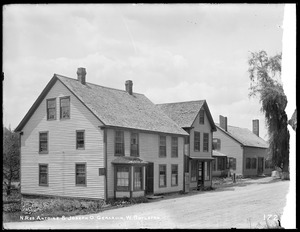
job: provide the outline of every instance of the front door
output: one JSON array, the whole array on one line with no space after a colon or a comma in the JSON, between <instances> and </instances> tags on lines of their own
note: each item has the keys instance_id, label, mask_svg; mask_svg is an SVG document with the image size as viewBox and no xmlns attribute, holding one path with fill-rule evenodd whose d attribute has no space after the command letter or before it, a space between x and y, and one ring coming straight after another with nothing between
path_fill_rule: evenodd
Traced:
<instances>
[{"instance_id":1,"label":"front door","mask_svg":"<svg viewBox=\"0 0 300 232\"><path fill-rule=\"evenodd\" d=\"M262 175L263 174L263 170L264 158L262 157L258 157L258 175Z\"/></svg>"},{"instance_id":2,"label":"front door","mask_svg":"<svg viewBox=\"0 0 300 232\"><path fill-rule=\"evenodd\" d=\"M202 187L204 183L204 162L202 162L198 161L198 188Z\"/></svg>"},{"instance_id":3,"label":"front door","mask_svg":"<svg viewBox=\"0 0 300 232\"><path fill-rule=\"evenodd\" d=\"M153 190L154 180L153 182L154 167L153 163L149 162L146 168L146 194L153 194Z\"/></svg>"}]
</instances>

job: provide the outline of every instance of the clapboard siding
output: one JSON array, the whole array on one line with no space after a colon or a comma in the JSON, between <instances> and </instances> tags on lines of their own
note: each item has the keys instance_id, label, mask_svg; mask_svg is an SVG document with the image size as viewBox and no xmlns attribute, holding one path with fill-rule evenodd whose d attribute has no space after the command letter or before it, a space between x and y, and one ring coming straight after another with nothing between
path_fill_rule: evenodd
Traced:
<instances>
[{"instance_id":1,"label":"clapboard siding","mask_svg":"<svg viewBox=\"0 0 300 232\"><path fill-rule=\"evenodd\" d=\"M154 194L163 193L174 192L178 191L183 190L183 161L184 141L183 137L178 137L178 158L171 158L171 136L166 134L167 142L167 158L159 158L159 134L153 133L138 132L139 134L139 158L145 161L154 163ZM114 197L114 168L111 162L115 159L114 152L115 131L112 129L107 129L107 170L108 194L108 198ZM167 164L167 186L163 188L159 188L159 164ZM178 186L171 186L171 164L178 164ZM130 156L130 137L131 131L127 130L124 130L125 156Z\"/></svg>"},{"instance_id":2,"label":"clapboard siding","mask_svg":"<svg viewBox=\"0 0 300 232\"><path fill-rule=\"evenodd\" d=\"M217 131L213 133L213 138L217 138L221 140L221 145L220 152L226 155L228 156L226 157L231 157L236 158L236 168L235 172L234 170L232 171L240 175L244 174L243 173L243 148L240 143L239 143L227 135L217 127Z\"/></svg>"},{"instance_id":3,"label":"clapboard siding","mask_svg":"<svg viewBox=\"0 0 300 232\"><path fill-rule=\"evenodd\" d=\"M71 197L104 198L104 176L99 176L98 169L104 167L103 140L103 132L99 127L101 123L60 81L56 82L23 128L23 134L21 138L21 182L23 194L42 194ZM75 163L86 163L87 177L87 183L86 187L81 187L75 186ZM60 120L59 117L59 106L60 108L59 97L70 96L70 119ZM47 187L38 185L38 168L40 163L48 164L48 178L49 182ZM47 121L46 108L46 99L56 98L56 120ZM39 132L48 131L48 154L38 154L39 140ZM76 130L85 130L85 150L76 150Z\"/></svg>"}]
</instances>

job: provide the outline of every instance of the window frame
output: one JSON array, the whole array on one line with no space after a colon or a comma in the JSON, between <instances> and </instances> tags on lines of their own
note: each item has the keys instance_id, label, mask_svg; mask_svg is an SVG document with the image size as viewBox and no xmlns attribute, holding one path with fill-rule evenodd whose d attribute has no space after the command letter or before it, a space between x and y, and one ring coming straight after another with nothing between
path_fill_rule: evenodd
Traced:
<instances>
[{"instance_id":1,"label":"window frame","mask_svg":"<svg viewBox=\"0 0 300 232\"><path fill-rule=\"evenodd\" d=\"M221 139L217 138L213 138L213 150L221 150Z\"/></svg>"},{"instance_id":2,"label":"window frame","mask_svg":"<svg viewBox=\"0 0 300 232\"><path fill-rule=\"evenodd\" d=\"M130 184L131 178L131 166L127 165L116 165L115 168L115 191L119 191L123 192L122 191L126 192L130 191L131 187L131 182ZM128 175L127 182L128 182L128 186L118 186L118 169L122 169L120 168L124 169L128 169L128 171L126 171ZM123 179L127 179L125 178L120 178Z\"/></svg>"},{"instance_id":3,"label":"window frame","mask_svg":"<svg viewBox=\"0 0 300 232\"><path fill-rule=\"evenodd\" d=\"M251 158L247 157L246 160L246 169L249 169L247 170L251 169Z\"/></svg>"},{"instance_id":4,"label":"window frame","mask_svg":"<svg viewBox=\"0 0 300 232\"><path fill-rule=\"evenodd\" d=\"M200 109L199 114L199 124L204 125L205 123L205 110L204 109Z\"/></svg>"},{"instance_id":5,"label":"window frame","mask_svg":"<svg viewBox=\"0 0 300 232\"><path fill-rule=\"evenodd\" d=\"M256 169L257 167L257 158L251 158L251 169ZM253 163L253 161L254 161L254 162Z\"/></svg>"},{"instance_id":6,"label":"window frame","mask_svg":"<svg viewBox=\"0 0 300 232\"><path fill-rule=\"evenodd\" d=\"M42 131L40 132L39 133L39 146L38 148L39 154L48 154L49 152L49 132L47 131ZM45 142L43 141L41 141L41 134L46 134L47 138L46 143L47 141L47 149L46 151L42 151L41 148L41 142Z\"/></svg>"},{"instance_id":7,"label":"window frame","mask_svg":"<svg viewBox=\"0 0 300 232\"><path fill-rule=\"evenodd\" d=\"M76 130L76 150L85 150L85 130ZM82 138L83 142L83 147L78 147L78 133L83 133L83 140Z\"/></svg>"},{"instance_id":8,"label":"window frame","mask_svg":"<svg viewBox=\"0 0 300 232\"><path fill-rule=\"evenodd\" d=\"M159 170L158 168L159 174L158 176L159 180L159 188L162 188L167 187L167 165L165 164L159 164ZM161 168L164 168L164 170L163 169L162 171L164 171L164 184L165 185L161 185L161 174Z\"/></svg>"},{"instance_id":9,"label":"window frame","mask_svg":"<svg viewBox=\"0 0 300 232\"><path fill-rule=\"evenodd\" d=\"M228 169L236 170L236 158L232 157L228 157Z\"/></svg>"},{"instance_id":10,"label":"window frame","mask_svg":"<svg viewBox=\"0 0 300 232\"><path fill-rule=\"evenodd\" d=\"M86 162L77 162L79 163L75 163L75 186L79 186L80 188L80 186L85 187L87 186L87 166ZM77 183L77 166L79 165L84 165L84 178L85 176L84 180L84 184Z\"/></svg>"},{"instance_id":11,"label":"window frame","mask_svg":"<svg viewBox=\"0 0 300 232\"><path fill-rule=\"evenodd\" d=\"M209 152L209 133L203 133L203 152ZM207 151L206 149L207 146ZM206 137L207 135L207 139Z\"/></svg>"},{"instance_id":12,"label":"window frame","mask_svg":"<svg viewBox=\"0 0 300 232\"><path fill-rule=\"evenodd\" d=\"M71 105L70 98L71 100L70 96L63 96L65 97L61 97L59 98L60 110L60 120L67 120L71 118ZM63 99L68 99L69 101L69 107L68 105L69 111L69 117L62 117L62 111L63 113L62 106L62 100L65 100Z\"/></svg>"},{"instance_id":13,"label":"window frame","mask_svg":"<svg viewBox=\"0 0 300 232\"><path fill-rule=\"evenodd\" d=\"M178 164L172 164L171 167L171 186L178 186ZM176 182L177 183L173 184L173 175L177 176L176 177ZM176 172L174 175L173 171L173 168L176 167Z\"/></svg>"},{"instance_id":14,"label":"window frame","mask_svg":"<svg viewBox=\"0 0 300 232\"><path fill-rule=\"evenodd\" d=\"M178 137L171 137L171 157L174 158L178 158Z\"/></svg>"},{"instance_id":15,"label":"window frame","mask_svg":"<svg viewBox=\"0 0 300 232\"><path fill-rule=\"evenodd\" d=\"M144 180L143 173L143 166L133 166L133 190L136 191L143 191L143 178ZM136 170L138 167L140 170L141 175L140 176L140 188L137 188L136 185L136 174L135 176Z\"/></svg>"},{"instance_id":16,"label":"window frame","mask_svg":"<svg viewBox=\"0 0 300 232\"><path fill-rule=\"evenodd\" d=\"M40 164L39 165L39 174L38 172L39 178L39 186L47 186L45 187L49 186L49 171L48 164L42 163ZM46 175L46 179L47 183L41 183L41 168L42 166L46 166L47 170Z\"/></svg>"},{"instance_id":17,"label":"window frame","mask_svg":"<svg viewBox=\"0 0 300 232\"><path fill-rule=\"evenodd\" d=\"M131 132L130 139L130 156L135 157L139 157L139 133L137 132ZM133 135L136 135L136 143L135 145L137 146L136 151L136 155L133 155L133 149L132 149L134 144L132 143Z\"/></svg>"},{"instance_id":18,"label":"window frame","mask_svg":"<svg viewBox=\"0 0 300 232\"><path fill-rule=\"evenodd\" d=\"M201 136L200 132L196 131L194 131L194 152L200 152L201 142ZM199 140L196 140L196 135L199 135L199 139L197 138ZM199 150L198 148L199 145ZM196 146L197 144L197 148Z\"/></svg>"},{"instance_id":19,"label":"window frame","mask_svg":"<svg viewBox=\"0 0 300 232\"><path fill-rule=\"evenodd\" d=\"M115 130L114 148L114 156L124 156L125 154L125 150L124 137L124 133L125 135L124 131L120 130ZM122 148L121 153L117 153L117 144L121 144L122 145L121 148L121 150ZM117 133L120 133L121 136L122 134L121 138L121 142L117 142Z\"/></svg>"},{"instance_id":20,"label":"window frame","mask_svg":"<svg viewBox=\"0 0 300 232\"><path fill-rule=\"evenodd\" d=\"M56 103L56 98L50 98L46 100L46 105L47 117L47 121L51 121L56 120L57 116ZM49 118L49 109L53 109L53 108L49 108L48 106L48 102L50 101L54 101L55 105L54 103L54 108L55 113L54 114L54 118Z\"/></svg>"},{"instance_id":21,"label":"window frame","mask_svg":"<svg viewBox=\"0 0 300 232\"><path fill-rule=\"evenodd\" d=\"M159 135L159 158L166 158L167 156L167 137L164 135ZM162 140L160 139L164 138L164 143L162 146ZM162 147L164 147L164 150L161 150ZM162 155L162 151L164 154L165 155Z\"/></svg>"}]
</instances>

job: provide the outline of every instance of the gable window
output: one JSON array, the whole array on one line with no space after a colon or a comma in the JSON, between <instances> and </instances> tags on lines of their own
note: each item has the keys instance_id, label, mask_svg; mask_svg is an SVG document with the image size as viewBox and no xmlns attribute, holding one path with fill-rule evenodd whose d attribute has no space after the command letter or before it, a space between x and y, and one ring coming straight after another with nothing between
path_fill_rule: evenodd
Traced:
<instances>
[{"instance_id":1,"label":"gable window","mask_svg":"<svg viewBox=\"0 0 300 232\"><path fill-rule=\"evenodd\" d=\"M40 132L39 135L39 153L43 154L48 153L48 132Z\"/></svg>"},{"instance_id":2,"label":"gable window","mask_svg":"<svg viewBox=\"0 0 300 232\"><path fill-rule=\"evenodd\" d=\"M204 152L208 152L209 150L209 134L208 133L204 133L203 136L203 150Z\"/></svg>"},{"instance_id":3,"label":"gable window","mask_svg":"<svg viewBox=\"0 0 300 232\"><path fill-rule=\"evenodd\" d=\"M159 157L166 157L166 136L160 136L159 139Z\"/></svg>"},{"instance_id":4,"label":"gable window","mask_svg":"<svg viewBox=\"0 0 300 232\"><path fill-rule=\"evenodd\" d=\"M60 119L69 119L70 117L70 97L64 97L60 98Z\"/></svg>"},{"instance_id":5,"label":"gable window","mask_svg":"<svg viewBox=\"0 0 300 232\"><path fill-rule=\"evenodd\" d=\"M256 158L252 158L251 165L251 169L256 169L256 165L257 161L256 163Z\"/></svg>"},{"instance_id":6,"label":"gable window","mask_svg":"<svg viewBox=\"0 0 300 232\"><path fill-rule=\"evenodd\" d=\"M166 165L159 165L159 187L166 187Z\"/></svg>"},{"instance_id":7,"label":"gable window","mask_svg":"<svg viewBox=\"0 0 300 232\"><path fill-rule=\"evenodd\" d=\"M171 153L171 157L178 157L178 138L176 137L172 137L172 143L171 141L172 145L171 143L172 148Z\"/></svg>"},{"instance_id":8,"label":"gable window","mask_svg":"<svg viewBox=\"0 0 300 232\"><path fill-rule=\"evenodd\" d=\"M195 182L197 178L197 161L193 160L192 159L191 166L191 182Z\"/></svg>"},{"instance_id":9,"label":"gable window","mask_svg":"<svg viewBox=\"0 0 300 232\"><path fill-rule=\"evenodd\" d=\"M53 99L47 99L47 120L55 120L56 118L56 100L55 98Z\"/></svg>"},{"instance_id":10,"label":"gable window","mask_svg":"<svg viewBox=\"0 0 300 232\"><path fill-rule=\"evenodd\" d=\"M204 111L202 108L199 112L199 124L204 124Z\"/></svg>"},{"instance_id":11,"label":"gable window","mask_svg":"<svg viewBox=\"0 0 300 232\"><path fill-rule=\"evenodd\" d=\"M76 149L83 149L85 148L84 131L76 131Z\"/></svg>"},{"instance_id":12,"label":"gable window","mask_svg":"<svg viewBox=\"0 0 300 232\"><path fill-rule=\"evenodd\" d=\"M142 190L142 178L143 180L142 176L143 178L142 173L142 167L134 167L134 190Z\"/></svg>"},{"instance_id":13,"label":"gable window","mask_svg":"<svg viewBox=\"0 0 300 232\"><path fill-rule=\"evenodd\" d=\"M130 167L128 166L116 166L116 190L121 191L129 191L129 175Z\"/></svg>"},{"instance_id":14,"label":"gable window","mask_svg":"<svg viewBox=\"0 0 300 232\"><path fill-rule=\"evenodd\" d=\"M171 168L172 173L171 174L171 185L173 186L177 186L178 184L178 165L172 165Z\"/></svg>"},{"instance_id":15,"label":"gable window","mask_svg":"<svg viewBox=\"0 0 300 232\"><path fill-rule=\"evenodd\" d=\"M221 148L221 140L217 138L213 138L213 149L216 150L220 150Z\"/></svg>"},{"instance_id":16,"label":"gable window","mask_svg":"<svg viewBox=\"0 0 300 232\"><path fill-rule=\"evenodd\" d=\"M194 134L194 151L200 151L200 132L195 131Z\"/></svg>"},{"instance_id":17,"label":"gable window","mask_svg":"<svg viewBox=\"0 0 300 232\"><path fill-rule=\"evenodd\" d=\"M39 164L39 185L42 186L48 186L48 164Z\"/></svg>"},{"instance_id":18,"label":"gable window","mask_svg":"<svg viewBox=\"0 0 300 232\"><path fill-rule=\"evenodd\" d=\"M84 164L80 163L82 164L75 164L75 168L76 180L76 185L81 186L85 186L86 184L86 166L85 162Z\"/></svg>"},{"instance_id":19,"label":"gable window","mask_svg":"<svg viewBox=\"0 0 300 232\"><path fill-rule=\"evenodd\" d=\"M139 140L138 133L131 133L131 146L130 155L133 156L138 157L139 155Z\"/></svg>"},{"instance_id":20,"label":"gable window","mask_svg":"<svg viewBox=\"0 0 300 232\"><path fill-rule=\"evenodd\" d=\"M124 156L124 132L122 131L115 131L115 155L118 156Z\"/></svg>"},{"instance_id":21,"label":"gable window","mask_svg":"<svg viewBox=\"0 0 300 232\"><path fill-rule=\"evenodd\" d=\"M246 158L246 169L250 169L251 167L251 158Z\"/></svg>"}]
</instances>

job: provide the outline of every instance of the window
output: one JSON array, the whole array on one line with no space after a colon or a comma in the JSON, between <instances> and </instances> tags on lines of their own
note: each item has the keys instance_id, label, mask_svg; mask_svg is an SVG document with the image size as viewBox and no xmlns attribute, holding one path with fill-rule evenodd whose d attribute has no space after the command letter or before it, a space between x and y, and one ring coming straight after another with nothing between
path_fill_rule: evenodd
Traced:
<instances>
[{"instance_id":1,"label":"window","mask_svg":"<svg viewBox=\"0 0 300 232\"><path fill-rule=\"evenodd\" d=\"M209 134L208 133L204 133L203 136L203 152L208 152L209 150Z\"/></svg>"},{"instance_id":2,"label":"window","mask_svg":"<svg viewBox=\"0 0 300 232\"><path fill-rule=\"evenodd\" d=\"M226 157L219 157L215 158L217 159L217 169L220 170L220 171L225 170L226 164Z\"/></svg>"},{"instance_id":3,"label":"window","mask_svg":"<svg viewBox=\"0 0 300 232\"><path fill-rule=\"evenodd\" d=\"M210 180L210 163L209 162L205 162L204 164L206 172L205 173L205 180Z\"/></svg>"},{"instance_id":4,"label":"window","mask_svg":"<svg viewBox=\"0 0 300 232\"><path fill-rule=\"evenodd\" d=\"M159 187L166 187L166 165L159 165Z\"/></svg>"},{"instance_id":5,"label":"window","mask_svg":"<svg viewBox=\"0 0 300 232\"><path fill-rule=\"evenodd\" d=\"M172 173L171 174L171 185L173 186L177 186L178 184L178 165L172 165L171 168Z\"/></svg>"},{"instance_id":6,"label":"window","mask_svg":"<svg viewBox=\"0 0 300 232\"><path fill-rule=\"evenodd\" d=\"M130 167L128 166L116 166L116 190L121 191L129 191L129 180L130 174L129 176Z\"/></svg>"},{"instance_id":7,"label":"window","mask_svg":"<svg viewBox=\"0 0 300 232\"><path fill-rule=\"evenodd\" d=\"M115 131L115 155L118 156L124 156L124 132L122 131Z\"/></svg>"},{"instance_id":8,"label":"window","mask_svg":"<svg viewBox=\"0 0 300 232\"><path fill-rule=\"evenodd\" d=\"M193 160L192 159L191 166L191 182L195 182L197 179L197 161Z\"/></svg>"},{"instance_id":9,"label":"window","mask_svg":"<svg viewBox=\"0 0 300 232\"><path fill-rule=\"evenodd\" d=\"M196 132L195 130L194 135L194 151L200 151L200 132Z\"/></svg>"},{"instance_id":10,"label":"window","mask_svg":"<svg viewBox=\"0 0 300 232\"><path fill-rule=\"evenodd\" d=\"M236 158L230 157L228 157L228 164L229 164L228 168L231 169L236 170Z\"/></svg>"},{"instance_id":11,"label":"window","mask_svg":"<svg viewBox=\"0 0 300 232\"><path fill-rule=\"evenodd\" d=\"M76 131L76 149L84 149L85 147L84 135L84 131Z\"/></svg>"},{"instance_id":12,"label":"window","mask_svg":"<svg viewBox=\"0 0 300 232\"><path fill-rule=\"evenodd\" d=\"M86 164L75 164L76 181L76 185L83 186L87 185L86 184Z\"/></svg>"},{"instance_id":13,"label":"window","mask_svg":"<svg viewBox=\"0 0 300 232\"><path fill-rule=\"evenodd\" d=\"M48 132L40 132L39 135L39 153L48 153Z\"/></svg>"},{"instance_id":14,"label":"window","mask_svg":"<svg viewBox=\"0 0 300 232\"><path fill-rule=\"evenodd\" d=\"M256 158L252 158L251 165L251 169L256 169L256 165L257 161L256 163Z\"/></svg>"},{"instance_id":15,"label":"window","mask_svg":"<svg viewBox=\"0 0 300 232\"><path fill-rule=\"evenodd\" d=\"M178 157L178 138L176 137L172 137L171 145L172 147L171 157Z\"/></svg>"},{"instance_id":16,"label":"window","mask_svg":"<svg viewBox=\"0 0 300 232\"><path fill-rule=\"evenodd\" d=\"M221 140L217 138L214 138L213 141L213 149L216 150L220 150L221 148Z\"/></svg>"},{"instance_id":17,"label":"window","mask_svg":"<svg viewBox=\"0 0 300 232\"><path fill-rule=\"evenodd\" d=\"M199 112L199 124L204 124L204 110L201 109Z\"/></svg>"},{"instance_id":18,"label":"window","mask_svg":"<svg viewBox=\"0 0 300 232\"><path fill-rule=\"evenodd\" d=\"M212 159L212 171L216 171L216 157L213 161Z\"/></svg>"},{"instance_id":19,"label":"window","mask_svg":"<svg viewBox=\"0 0 300 232\"><path fill-rule=\"evenodd\" d=\"M138 157L139 155L139 142L138 133L131 133L131 146L130 155L133 156Z\"/></svg>"},{"instance_id":20,"label":"window","mask_svg":"<svg viewBox=\"0 0 300 232\"><path fill-rule=\"evenodd\" d=\"M143 171L142 173L142 167L134 167L134 190L142 190L143 186L142 188L143 173L142 175Z\"/></svg>"},{"instance_id":21,"label":"window","mask_svg":"<svg viewBox=\"0 0 300 232\"><path fill-rule=\"evenodd\" d=\"M60 118L63 119L69 119L70 117L70 97L62 97L64 98L60 98Z\"/></svg>"},{"instance_id":22,"label":"window","mask_svg":"<svg viewBox=\"0 0 300 232\"><path fill-rule=\"evenodd\" d=\"M246 158L246 169L250 169L251 167L251 158Z\"/></svg>"},{"instance_id":23,"label":"window","mask_svg":"<svg viewBox=\"0 0 300 232\"><path fill-rule=\"evenodd\" d=\"M159 151L159 157L166 157L166 136L160 136L160 140Z\"/></svg>"},{"instance_id":24,"label":"window","mask_svg":"<svg viewBox=\"0 0 300 232\"><path fill-rule=\"evenodd\" d=\"M53 99L48 99L47 102L47 120L55 120L56 118L56 100L55 98Z\"/></svg>"},{"instance_id":25,"label":"window","mask_svg":"<svg viewBox=\"0 0 300 232\"><path fill-rule=\"evenodd\" d=\"M44 186L48 186L48 165L46 164L39 164L39 185Z\"/></svg>"}]
</instances>

